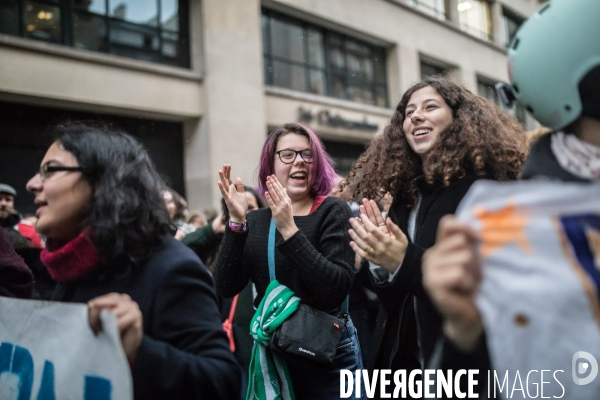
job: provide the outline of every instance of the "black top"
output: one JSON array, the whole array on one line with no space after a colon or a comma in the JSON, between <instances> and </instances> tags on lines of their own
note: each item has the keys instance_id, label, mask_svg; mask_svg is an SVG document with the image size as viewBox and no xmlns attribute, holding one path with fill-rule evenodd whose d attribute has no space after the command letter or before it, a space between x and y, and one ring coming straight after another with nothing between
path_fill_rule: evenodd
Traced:
<instances>
[{"instance_id":1,"label":"black top","mask_svg":"<svg viewBox=\"0 0 600 400\"><path fill-rule=\"evenodd\" d=\"M438 222L445 215L454 213L462 199L474 182L485 177L468 176L446 187L427 184L422 176L415 180L422 199L416 217L414 240L410 241L403 261L392 281L376 281L369 272L371 287L377 294L383 307L387 312L385 319L380 319L375 343L379 342L379 348L371 365L376 368L409 369L425 367L420 365L417 354L421 353L426 366L432 354L436 341L442 332L442 320L423 288L421 263L424 252L435 244ZM408 222L410 209L398 194L389 209L389 216L408 237Z\"/></svg>"},{"instance_id":2,"label":"black top","mask_svg":"<svg viewBox=\"0 0 600 400\"><path fill-rule=\"evenodd\" d=\"M58 284L52 300L84 303L94 298L112 292L127 294L138 304L143 316L143 337L132 371L135 400L184 399L236 399L240 397L240 374L239 367L229 349L228 341L222 327L211 277L196 255L189 248L170 237L164 248L154 254L144 266L130 270L124 277L104 277L98 276L82 281L65 284Z\"/></svg>"},{"instance_id":3,"label":"black top","mask_svg":"<svg viewBox=\"0 0 600 400\"><path fill-rule=\"evenodd\" d=\"M350 227L349 220L352 216L350 208L345 202L333 197L327 197L311 215L294 217L295 224L299 229L294 235L284 241L280 233L276 231L275 246L275 269L277 281L288 287L306 304L314 308L331 313L337 313L344 299L348 295L354 275L354 253L349 244L351 239L348 233ZM268 239L271 216L271 210L266 208L253 211L247 214L247 231L242 233L234 232L227 226L225 235L213 275L219 296L231 297L240 292L250 279L255 284L257 292L256 305L260 303L270 282L268 267Z\"/></svg>"}]
</instances>

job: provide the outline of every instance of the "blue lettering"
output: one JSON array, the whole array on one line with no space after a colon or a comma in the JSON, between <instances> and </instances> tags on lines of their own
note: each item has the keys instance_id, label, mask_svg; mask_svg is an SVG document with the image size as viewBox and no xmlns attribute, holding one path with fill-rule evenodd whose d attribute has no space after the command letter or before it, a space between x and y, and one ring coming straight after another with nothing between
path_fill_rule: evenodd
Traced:
<instances>
[{"instance_id":1,"label":"blue lettering","mask_svg":"<svg viewBox=\"0 0 600 400\"><path fill-rule=\"evenodd\" d=\"M44 366L40 388L38 393L37 400L56 400L55 390L54 385L54 364L46 360Z\"/></svg>"},{"instance_id":2,"label":"blue lettering","mask_svg":"<svg viewBox=\"0 0 600 400\"><path fill-rule=\"evenodd\" d=\"M30 353L27 349L5 342L0 345L0 374L5 373L9 373L15 376L19 383L18 386L19 393L18 400L30 400L34 377L34 366L33 359ZM112 385L110 381L104 378L95 376L85 376L84 389L84 400L111 400ZM52 362L45 360L40 387L36 400L56 400L55 387L55 375L54 366Z\"/></svg>"},{"instance_id":3,"label":"blue lettering","mask_svg":"<svg viewBox=\"0 0 600 400\"><path fill-rule=\"evenodd\" d=\"M93 376L86 376L85 379L84 396L84 400L110 400L112 387L110 381L104 378Z\"/></svg>"},{"instance_id":4,"label":"blue lettering","mask_svg":"<svg viewBox=\"0 0 600 400\"><path fill-rule=\"evenodd\" d=\"M34 375L33 362L32 356L27 349L8 343L3 343L0 347L0 373L8 372L16 375L19 379L19 395L18 400L30 400L31 396Z\"/></svg>"}]
</instances>

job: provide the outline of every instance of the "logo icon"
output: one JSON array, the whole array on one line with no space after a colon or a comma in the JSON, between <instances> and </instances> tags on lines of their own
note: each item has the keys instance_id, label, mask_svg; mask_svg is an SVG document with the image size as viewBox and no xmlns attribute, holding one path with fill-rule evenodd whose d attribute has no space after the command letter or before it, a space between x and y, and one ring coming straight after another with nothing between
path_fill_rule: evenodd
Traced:
<instances>
[{"instance_id":1,"label":"logo icon","mask_svg":"<svg viewBox=\"0 0 600 400\"><path fill-rule=\"evenodd\" d=\"M572 362L572 375L574 383L578 385L586 385L592 382L596 377L598 373L598 363L594 356L587 352L583 351L578 351L573 355ZM589 370L589 374L585 378L581 378L577 377L587 373ZM585 361L581 360L584 359Z\"/></svg>"}]
</instances>

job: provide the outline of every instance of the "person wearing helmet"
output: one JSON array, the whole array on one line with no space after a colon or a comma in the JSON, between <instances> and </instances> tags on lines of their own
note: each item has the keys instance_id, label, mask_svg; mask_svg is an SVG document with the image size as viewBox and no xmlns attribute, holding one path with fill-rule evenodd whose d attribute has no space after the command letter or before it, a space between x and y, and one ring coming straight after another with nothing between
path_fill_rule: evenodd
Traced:
<instances>
[{"instance_id":1,"label":"person wearing helmet","mask_svg":"<svg viewBox=\"0 0 600 400\"><path fill-rule=\"evenodd\" d=\"M600 41L596 40L600 35L600 0L551 0L522 25L509 47L508 58L510 85L499 88L501 97L508 101L517 100L543 125L550 127L553 132L540 138L533 146L521 174L521 179L547 179L574 182L600 182ZM433 368L447 369L477 369L484 371L491 369L484 338L485 334L481 317L475 303L475 298L481 278L481 269L476 250L477 234L467 225L458 221L453 215L441 219L438 229L436 244L425 253L423 260L423 283L429 295L444 319L443 338L439 341ZM487 385L480 385L481 390Z\"/></svg>"}]
</instances>

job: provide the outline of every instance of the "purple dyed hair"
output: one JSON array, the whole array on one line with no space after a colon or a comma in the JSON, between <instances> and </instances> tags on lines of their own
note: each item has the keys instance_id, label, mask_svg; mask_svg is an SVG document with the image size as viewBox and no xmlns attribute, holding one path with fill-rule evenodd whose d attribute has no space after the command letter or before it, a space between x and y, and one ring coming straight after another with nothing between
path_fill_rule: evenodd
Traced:
<instances>
[{"instance_id":1,"label":"purple dyed hair","mask_svg":"<svg viewBox=\"0 0 600 400\"><path fill-rule=\"evenodd\" d=\"M266 178L274 173L274 158L279 138L288 134L296 134L304 136L308 138L311 152L314 160L312 164L314 172L312 182L309 182L309 192L311 196L325 196L329 194L333 188L334 180L337 175L333 167L333 162L330 156L326 152L320 139L311 129L304 125L297 123L287 123L273 130L269 135L264 145L261 153L259 169L259 187L261 194L267 191L266 184Z\"/></svg>"}]
</instances>

